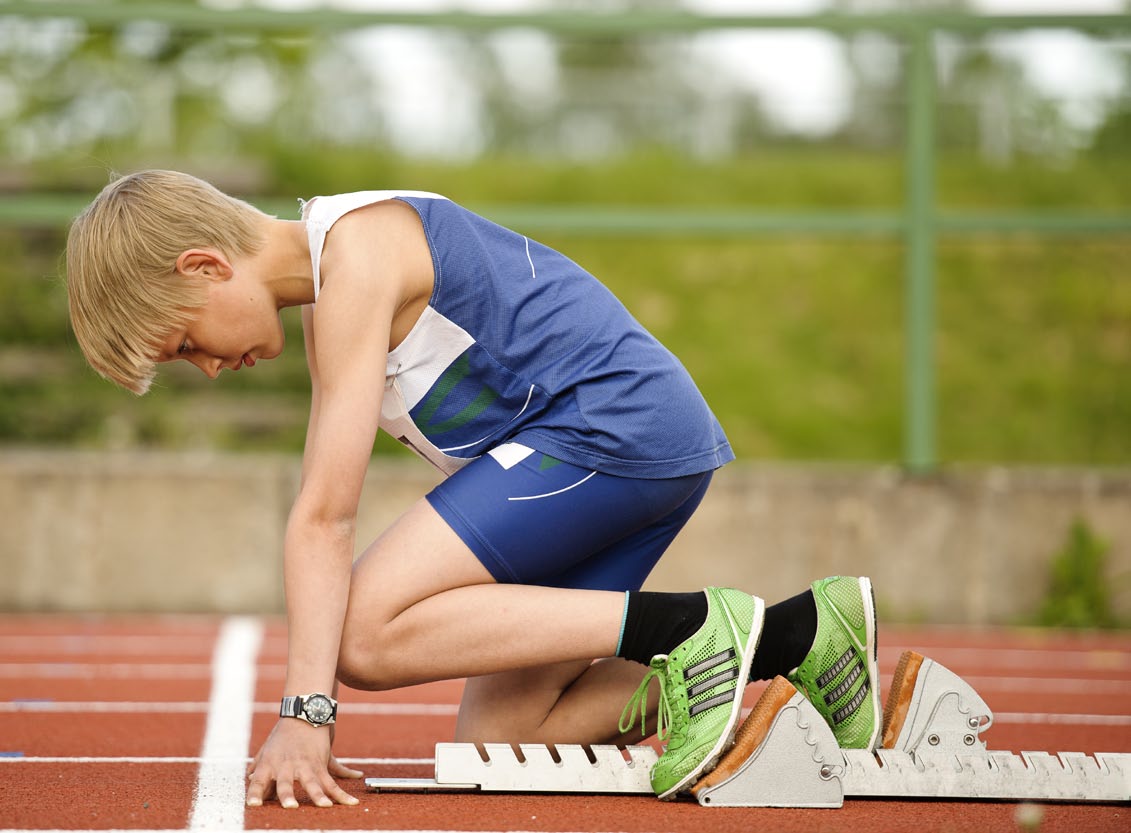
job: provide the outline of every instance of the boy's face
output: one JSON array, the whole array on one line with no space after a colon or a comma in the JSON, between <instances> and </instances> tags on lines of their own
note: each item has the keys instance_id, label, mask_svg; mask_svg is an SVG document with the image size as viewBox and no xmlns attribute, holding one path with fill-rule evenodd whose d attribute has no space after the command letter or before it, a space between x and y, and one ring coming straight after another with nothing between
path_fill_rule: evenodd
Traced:
<instances>
[{"instance_id":1,"label":"boy's face","mask_svg":"<svg viewBox=\"0 0 1131 833\"><path fill-rule=\"evenodd\" d=\"M238 370L244 366L252 367L258 360L276 358L284 347L284 332L277 307L267 289L248 274L234 269L218 255L215 261L191 270L206 281L208 299L188 325L173 332L163 343L158 361L187 360L214 380L222 369Z\"/></svg>"}]
</instances>

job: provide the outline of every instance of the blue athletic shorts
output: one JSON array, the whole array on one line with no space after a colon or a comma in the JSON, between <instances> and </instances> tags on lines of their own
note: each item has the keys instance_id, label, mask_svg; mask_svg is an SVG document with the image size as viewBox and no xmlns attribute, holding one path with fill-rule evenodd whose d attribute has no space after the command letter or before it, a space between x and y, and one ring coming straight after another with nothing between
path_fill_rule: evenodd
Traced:
<instances>
[{"instance_id":1,"label":"blue athletic shorts","mask_svg":"<svg viewBox=\"0 0 1131 833\"><path fill-rule=\"evenodd\" d=\"M711 480L711 471L672 479L639 479L613 476L577 467L516 443L506 444L490 451L450 476L426 496L429 502L499 582L618 591L639 589L658 560L697 508Z\"/></svg>"}]
</instances>

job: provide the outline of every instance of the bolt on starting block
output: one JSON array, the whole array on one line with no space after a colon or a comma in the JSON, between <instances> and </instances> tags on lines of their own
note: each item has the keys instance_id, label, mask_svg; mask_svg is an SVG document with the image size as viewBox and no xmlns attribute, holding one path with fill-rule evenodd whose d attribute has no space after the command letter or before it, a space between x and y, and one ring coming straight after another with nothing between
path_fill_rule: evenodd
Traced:
<instances>
[{"instance_id":1,"label":"bolt on starting block","mask_svg":"<svg viewBox=\"0 0 1131 833\"><path fill-rule=\"evenodd\" d=\"M1124 803L1131 802L1131 753L1021 752L988 751L981 734L993 724L993 712L971 686L944 666L910 650L900 658L885 709L881 748L874 750L840 748L826 722L804 696L782 677L773 680L736 734L733 747L689 790L702 806L718 807L838 808L846 798L905 798ZM651 746L576 745L506 744L441 743L436 745L434 778L368 778L365 785L373 791L506 792L617 794L653 794L648 773L659 757Z\"/></svg>"}]
</instances>

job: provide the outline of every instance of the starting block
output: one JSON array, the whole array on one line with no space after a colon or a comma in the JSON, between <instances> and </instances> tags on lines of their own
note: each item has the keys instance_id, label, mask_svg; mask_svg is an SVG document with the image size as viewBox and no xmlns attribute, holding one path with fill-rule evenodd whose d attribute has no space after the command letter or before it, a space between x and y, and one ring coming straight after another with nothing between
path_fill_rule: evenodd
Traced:
<instances>
[{"instance_id":1,"label":"starting block","mask_svg":"<svg viewBox=\"0 0 1131 833\"><path fill-rule=\"evenodd\" d=\"M905 652L899 663L885 709L882 744L878 750L840 749L830 728L809 701L782 677L773 681L736 734L735 743L715 767L690 789L702 806L837 808L848 798L905 798L1122 803L1131 802L1131 753L1021 752L988 751L981 734L993 724L993 712L967 683L945 667L915 652ZM437 744L433 779L369 778L365 783L371 791L514 792L653 795L648 774L658 755L651 746L522 745L443 743Z\"/></svg>"}]
</instances>

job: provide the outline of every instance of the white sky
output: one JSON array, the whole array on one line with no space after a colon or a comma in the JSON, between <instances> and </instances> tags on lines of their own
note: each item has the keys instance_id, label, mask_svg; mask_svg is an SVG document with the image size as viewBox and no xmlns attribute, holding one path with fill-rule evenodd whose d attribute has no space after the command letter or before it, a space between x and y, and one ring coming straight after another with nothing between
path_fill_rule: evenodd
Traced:
<instances>
[{"instance_id":1,"label":"white sky","mask_svg":"<svg viewBox=\"0 0 1131 833\"><path fill-rule=\"evenodd\" d=\"M756 91L771 116L789 129L818 135L836 129L846 114L852 91L837 38L814 30L721 30L696 34L692 40L697 55L740 87ZM415 29L383 29L373 33L363 52L374 57L374 69L384 78L397 80L383 86L382 108L397 133L435 143L419 149L443 153L455 150L444 145L474 132L474 105L461 95L471 90L435 39ZM1126 92L1116 47L1101 45L1076 31L1048 30L1005 33L992 37L993 47L1017 60L1030 82L1042 93L1065 101L1063 113L1085 129L1102 116L1104 102ZM254 4L283 9L327 7L378 10L466 10L504 13L554 8L554 0L251 0ZM1131 11L1131 0L970 0L972 10L993 14L1057 13L1118 13ZM830 0L684 0L684 7L707 14L805 14L830 9ZM539 35L514 33L507 47L526 57L522 75L532 91L552 83L552 66L538 61ZM897 0L873 0L857 4L872 10L897 9L905 5ZM880 66L896 57L878 41L873 56ZM244 5L243 0L212 0L216 6Z\"/></svg>"}]
</instances>

